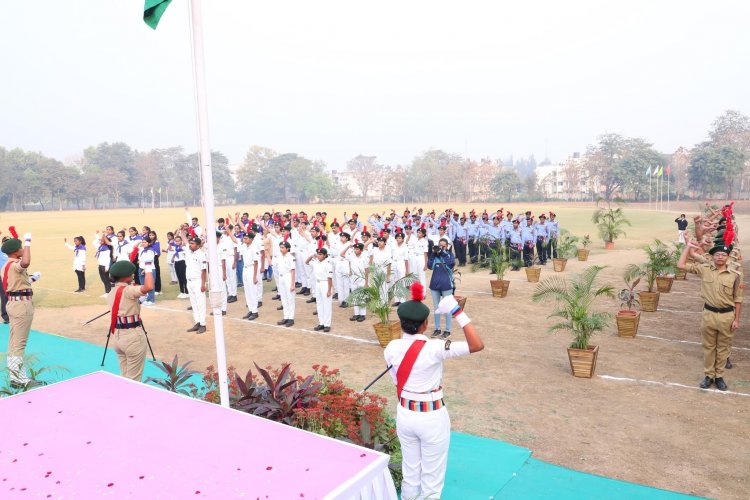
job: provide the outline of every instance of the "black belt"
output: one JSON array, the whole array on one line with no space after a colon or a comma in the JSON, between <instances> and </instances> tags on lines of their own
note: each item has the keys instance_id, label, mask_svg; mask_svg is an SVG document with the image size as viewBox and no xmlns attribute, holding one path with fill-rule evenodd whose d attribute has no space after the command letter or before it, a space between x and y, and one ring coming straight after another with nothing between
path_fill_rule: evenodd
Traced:
<instances>
[{"instance_id":1,"label":"black belt","mask_svg":"<svg viewBox=\"0 0 750 500\"><path fill-rule=\"evenodd\" d=\"M705 303L704 306L705 309L716 313L726 313L733 312L734 310L734 306L731 306L722 308L718 308Z\"/></svg>"},{"instance_id":2,"label":"black belt","mask_svg":"<svg viewBox=\"0 0 750 500\"><path fill-rule=\"evenodd\" d=\"M117 323L116 325L116 329L131 329L136 328L141 326L141 322L139 320L138 322L132 323Z\"/></svg>"},{"instance_id":3,"label":"black belt","mask_svg":"<svg viewBox=\"0 0 750 500\"><path fill-rule=\"evenodd\" d=\"M19 297L29 297L33 296L33 291L31 290L25 290L23 291L8 291L7 294L8 296Z\"/></svg>"}]
</instances>

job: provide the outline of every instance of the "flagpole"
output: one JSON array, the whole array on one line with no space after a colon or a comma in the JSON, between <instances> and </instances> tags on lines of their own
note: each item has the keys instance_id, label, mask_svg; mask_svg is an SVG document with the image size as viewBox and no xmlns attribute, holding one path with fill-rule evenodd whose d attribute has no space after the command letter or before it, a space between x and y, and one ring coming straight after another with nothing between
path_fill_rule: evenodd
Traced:
<instances>
[{"instance_id":1,"label":"flagpole","mask_svg":"<svg viewBox=\"0 0 750 500\"><path fill-rule=\"evenodd\" d=\"M667 211L671 210L670 209L670 201L669 182L669 172L670 170L668 165L667 172Z\"/></svg>"},{"instance_id":2,"label":"flagpole","mask_svg":"<svg viewBox=\"0 0 750 500\"><path fill-rule=\"evenodd\" d=\"M208 117L205 81L205 76L201 0L190 0L191 16L194 80L197 110L197 119L199 131L201 184L203 193L205 216L205 240L208 244L209 282L210 282L209 305L213 312L218 373L221 405L225 407L229 407L226 354L223 323L221 309L221 297L217 242L214 236L216 231L213 184L211 164L211 152L209 140Z\"/></svg>"},{"instance_id":3,"label":"flagpole","mask_svg":"<svg viewBox=\"0 0 750 500\"><path fill-rule=\"evenodd\" d=\"M652 210L651 195L652 197L652 177L650 169L648 172L649 182L649 210Z\"/></svg>"}]
</instances>

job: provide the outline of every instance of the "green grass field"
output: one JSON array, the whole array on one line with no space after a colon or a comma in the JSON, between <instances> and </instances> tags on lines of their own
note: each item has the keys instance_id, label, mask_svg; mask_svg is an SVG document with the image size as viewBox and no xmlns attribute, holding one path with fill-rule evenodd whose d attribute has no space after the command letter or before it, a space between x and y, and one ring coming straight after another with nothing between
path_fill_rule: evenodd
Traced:
<instances>
[{"instance_id":1,"label":"green grass field","mask_svg":"<svg viewBox=\"0 0 750 500\"><path fill-rule=\"evenodd\" d=\"M15 224L19 235L30 231L33 235L31 271L42 271L43 278L35 287L35 305L42 307L61 307L102 303L103 286L99 278L95 257L96 245L91 239L97 229L102 230L108 224L118 230L124 227L149 225L156 232L162 242L166 242L166 233L175 229L185 218L184 208L165 208L161 209L138 209L47 212L8 212L0 214L0 229L3 235L9 234L8 227ZM680 212L659 212L626 208L626 214L633 226L626 229L627 237L616 242L617 248L632 248L645 244L657 237L670 242L676 238L675 218ZM503 209L515 212L530 210L536 215L551 209L557 213L560 225L579 237L589 233L593 242L591 248L593 253L604 251L602 242L598 240L596 229L590 220L593 209L546 203L525 205L503 205ZM342 221L344 210L349 214L356 211L363 220L370 214L392 208L399 212L404 210L404 206L392 205L314 205L273 207L279 209L304 210L308 212L327 211L329 222L335 217ZM70 293L78 287L72 266L73 254L63 244L64 236L71 242L75 235L83 235L87 242L87 294ZM174 298L178 293L176 285L170 286L166 259L162 256L163 298ZM265 209L258 206L234 206L216 208L217 217L237 212L262 213ZM497 207L481 204L450 205L455 211L494 211ZM192 207L191 214L200 218L201 225L206 225L203 209ZM441 210L442 205L425 203L421 208Z\"/></svg>"}]
</instances>

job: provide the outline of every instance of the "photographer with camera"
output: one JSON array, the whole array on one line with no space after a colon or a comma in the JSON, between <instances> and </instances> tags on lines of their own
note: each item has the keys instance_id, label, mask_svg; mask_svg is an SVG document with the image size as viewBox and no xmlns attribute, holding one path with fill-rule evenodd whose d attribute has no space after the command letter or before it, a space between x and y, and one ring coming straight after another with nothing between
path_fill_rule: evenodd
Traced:
<instances>
[{"instance_id":1,"label":"photographer with camera","mask_svg":"<svg viewBox=\"0 0 750 500\"><path fill-rule=\"evenodd\" d=\"M436 310L442 298L448 296L453 295L454 288L453 271L455 264L455 258L450 250L448 238L441 238L432 248L428 258L428 268L432 270L432 274L429 287ZM435 324L435 329L431 337L437 337L448 338L451 333L451 323L452 319L450 314L441 314L436 311L434 314ZM445 330L441 332L441 316L445 316Z\"/></svg>"}]
</instances>

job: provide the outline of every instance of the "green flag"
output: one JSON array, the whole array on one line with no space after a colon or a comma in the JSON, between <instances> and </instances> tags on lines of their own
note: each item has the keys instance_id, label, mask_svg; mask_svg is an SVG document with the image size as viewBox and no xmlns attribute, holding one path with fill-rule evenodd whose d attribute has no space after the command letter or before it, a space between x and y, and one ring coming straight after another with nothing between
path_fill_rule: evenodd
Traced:
<instances>
[{"instance_id":1,"label":"green flag","mask_svg":"<svg viewBox=\"0 0 750 500\"><path fill-rule=\"evenodd\" d=\"M662 175L663 177L664 170L663 166L660 166L659 169L657 176L661 177Z\"/></svg>"},{"instance_id":2,"label":"green flag","mask_svg":"<svg viewBox=\"0 0 750 500\"><path fill-rule=\"evenodd\" d=\"M163 14L171 2L173 0L145 0L143 19L146 24L153 29L156 29Z\"/></svg>"}]
</instances>

